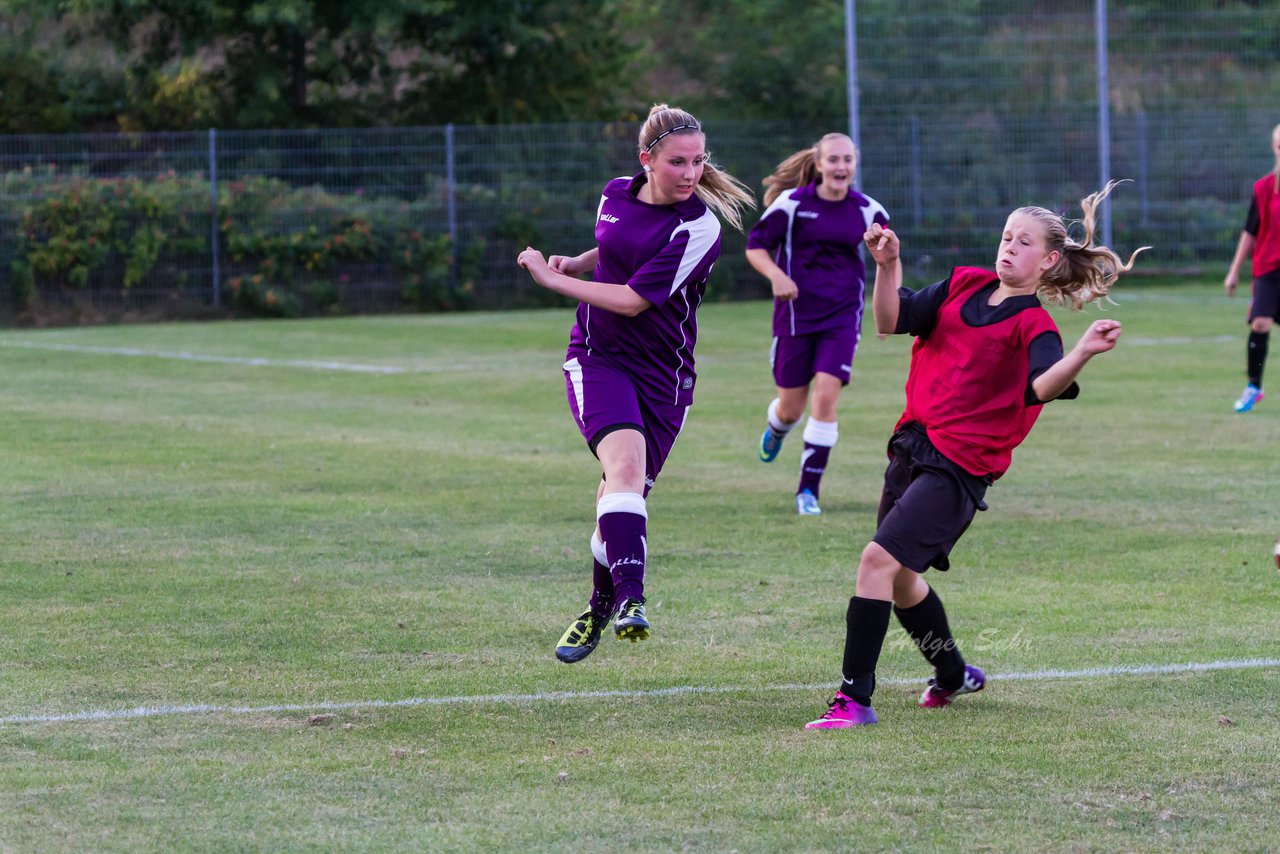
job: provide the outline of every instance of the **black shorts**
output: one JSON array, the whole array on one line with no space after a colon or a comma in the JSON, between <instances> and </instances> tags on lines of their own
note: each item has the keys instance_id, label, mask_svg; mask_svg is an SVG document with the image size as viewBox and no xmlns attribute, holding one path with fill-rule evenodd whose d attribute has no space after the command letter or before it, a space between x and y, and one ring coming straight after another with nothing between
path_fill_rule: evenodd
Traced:
<instances>
[{"instance_id":1,"label":"black shorts","mask_svg":"<svg viewBox=\"0 0 1280 854\"><path fill-rule=\"evenodd\" d=\"M943 571L949 569L949 553L968 527L977 511L988 509L983 498L991 479L972 475L945 457L932 445L923 428L910 421L894 434L889 443L890 462L887 468L877 520L878 527L873 539L900 563L916 572L923 573L931 566Z\"/></svg>"},{"instance_id":2,"label":"black shorts","mask_svg":"<svg viewBox=\"0 0 1280 854\"><path fill-rule=\"evenodd\" d=\"M1269 317L1280 321L1280 270L1276 270L1255 278L1253 282L1251 299L1248 317L1249 323L1259 317Z\"/></svg>"}]
</instances>

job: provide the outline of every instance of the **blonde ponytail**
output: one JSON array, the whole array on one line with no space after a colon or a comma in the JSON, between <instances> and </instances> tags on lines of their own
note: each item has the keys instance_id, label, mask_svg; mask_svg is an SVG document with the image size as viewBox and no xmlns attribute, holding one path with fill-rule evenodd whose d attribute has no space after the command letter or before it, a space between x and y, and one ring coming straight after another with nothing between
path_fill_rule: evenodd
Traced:
<instances>
[{"instance_id":1,"label":"blonde ponytail","mask_svg":"<svg viewBox=\"0 0 1280 854\"><path fill-rule=\"evenodd\" d=\"M1078 242L1069 236L1066 222L1059 215L1041 207L1026 207L1015 210L1012 215L1025 215L1041 223L1044 228L1047 250L1059 252L1059 261L1042 276L1037 292L1048 302L1056 304L1070 303L1075 310L1090 302L1107 297L1110 288L1121 274L1131 270L1137 254L1152 247L1139 247L1125 263L1116 252L1108 247L1094 244L1097 209L1120 181L1110 181L1104 188L1082 200L1084 238Z\"/></svg>"},{"instance_id":2,"label":"blonde ponytail","mask_svg":"<svg viewBox=\"0 0 1280 854\"><path fill-rule=\"evenodd\" d=\"M840 133L828 133L811 147L796 152L779 163L772 174L761 181L766 188L764 199L765 206L771 205L784 191L814 182L819 176L817 165L822 146L828 141L834 139L844 139L853 142L847 135ZM855 145L855 158L860 156Z\"/></svg>"}]
</instances>

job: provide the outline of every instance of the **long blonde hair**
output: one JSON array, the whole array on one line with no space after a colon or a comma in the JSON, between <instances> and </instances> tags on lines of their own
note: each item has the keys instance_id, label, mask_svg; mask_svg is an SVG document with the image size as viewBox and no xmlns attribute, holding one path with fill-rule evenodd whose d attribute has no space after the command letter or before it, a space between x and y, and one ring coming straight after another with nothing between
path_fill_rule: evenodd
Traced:
<instances>
[{"instance_id":1,"label":"long blonde hair","mask_svg":"<svg viewBox=\"0 0 1280 854\"><path fill-rule=\"evenodd\" d=\"M767 188L763 199L766 206L771 205L783 191L813 183L819 176L817 163L821 155L821 148L827 142L834 139L844 139L853 144L851 138L842 133L828 133L812 146L794 153L778 164L773 173L761 182ZM855 144L855 171L861 155Z\"/></svg>"},{"instance_id":2,"label":"long blonde hair","mask_svg":"<svg viewBox=\"0 0 1280 854\"><path fill-rule=\"evenodd\" d=\"M756 207L755 199L748 188L730 174L721 170L712 162L708 151L703 171L694 192L705 204L737 230L742 231L742 214L745 209ZM639 151L651 154L661 150L666 138L673 134L693 132L702 133L702 127L696 118L686 111L663 104L654 104L639 134Z\"/></svg>"},{"instance_id":3,"label":"long blonde hair","mask_svg":"<svg viewBox=\"0 0 1280 854\"><path fill-rule=\"evenodd\" d=\"M1047 250L1059 252L1059 261L1042 276L1036 292L1047 301L1056 304L1070 303L1074 309L1107 296L1110 288L1122 272L1130 272L1137 254L1152 247L1140 247L1124 263L1116 252L1108 247L1094 244L1097 209L1120 181L1109 181L1105 187L1082 200L1084 237L1079 242L1068 235L1068 225L1060 215L1041 207L1021 207L1011 215L1024 215L1036 220L1044 227Z\"/></svg>"}]
</instances>

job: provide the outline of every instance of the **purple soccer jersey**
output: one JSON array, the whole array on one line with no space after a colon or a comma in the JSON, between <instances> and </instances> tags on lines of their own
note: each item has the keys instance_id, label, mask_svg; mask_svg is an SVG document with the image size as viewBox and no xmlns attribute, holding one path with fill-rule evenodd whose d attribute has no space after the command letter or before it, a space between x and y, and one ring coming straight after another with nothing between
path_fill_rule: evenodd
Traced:
<instances>
[{"instance_id":1,"label":"purple soccer jersey","mask_svg":"<svg viewBox=\"0 0 1280 854\"><path fill-rule=\"evenodd\" d=\"M580 303L565 360L587 357L607 359L631 377L639 394L657 402L685 406L691 405L696 377L693 353L697 335L696 312L704 294L708 276L721 250L721 227L717 218L696 195L674 205L654 205L640 201L635 195L646 180L644 174L612 180L604 187L594 229L599 251L593 280L630 287L653 305L632 318Z\"/></svg>"},{"instance_id":2,"label":"purple soccer jersey","mask_svg":"<svg viewBox=\"0 0 1280 854\"><path fill-rule=\"evenodd\" d=\"M763 214L748 234L747 249L768 249L776 263L796 282L799 292L796 300L775 302L773 332L775 336L805 335L849 325L859 328L864 304L865 268L861 253L863 233L875 222L888 226L889 218L885 208L873 199L851 189L845 199L837 202L825 200L818 196L816 183L783 192Z\"/></svg>"}]
</instances>

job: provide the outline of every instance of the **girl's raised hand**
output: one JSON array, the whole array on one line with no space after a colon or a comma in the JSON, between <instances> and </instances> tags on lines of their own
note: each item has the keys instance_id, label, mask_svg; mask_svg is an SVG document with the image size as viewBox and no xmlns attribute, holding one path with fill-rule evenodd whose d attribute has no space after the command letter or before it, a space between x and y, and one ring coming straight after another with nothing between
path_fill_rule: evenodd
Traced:
<instances>
[{"instance_id":1,"label":"girl's raised hand","mask_svg":"<svg viewBox=\"0 0 1280 854\"><path fill-rule=\"evenodd\" d=\"M890 265L899 258L900 248L900 242L893 230L885 227L878 223L873 223L864 234L864 241L876 264L880 266Z\"/></svg>"}]
</instances>

